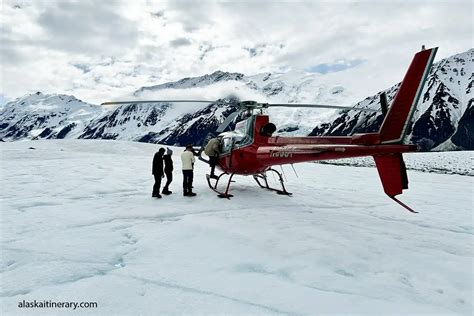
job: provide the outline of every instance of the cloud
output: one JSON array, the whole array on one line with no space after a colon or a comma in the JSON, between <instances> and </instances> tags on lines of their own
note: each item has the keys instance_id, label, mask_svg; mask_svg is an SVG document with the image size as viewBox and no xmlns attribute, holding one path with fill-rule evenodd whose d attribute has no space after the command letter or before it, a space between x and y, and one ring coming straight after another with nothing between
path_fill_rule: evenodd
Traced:
<instances>
[{"instance_id":1,"label":"cloud","mask_svg":"<svg viewBox=\"0 0 474 316\"><path fill-rule=\"evenodd\" d=\"M40 44L57 50L77 53L86 55L99 53L100 54L114 54L119 55L126 49L135 45L138 38L137 24L129 20L115 12L114 2L99 2L90 0L73 2L67 1L61 1L48 6L37 18L37 24L43 28L45 35Z\"/></svg>"},{"instance_id":2,"label":"cloud","mask_svg":"<svg viewBox=\"0 0 474 316\"><path fill-rule=\"evenodd\" d=\"M160 10L162 11L160 11L149 13L153 16L157 18L161 18L164 17L164 11Z\"/></svg>"},{"instance_id":3,"label":"cloud","mask_svg":"<svg viewBox=\"0 0 474 316\"><path fill-rule=\"evenodd\" d=\"M201 52L201 54L199 56L199 60L201 60L201 61L205 58L208 53L217 48L212 46L206 43L206 44L200 46L199 49Z\"/></svg>"},{"instance_id":4,"label":"cloud","mask_svg":"<svg viewBox=\"0 0 474 316\"><path fill-rule=\"evenodd\" d=\"M81 70L82 71L84 72L82 73L87 73L91 71L91 66L87 64L73 64L71 65Z\"/></svg>"},{"instance_id":5,"label":"cloud","mask_svg":"<svg viewBox=\"0 0 474 316\"><path fill-rule=\"evenodd\" d=\"M199 1L169 1L167 7L170 13L170 22L174 22L180 24L183 31L188 33L192 33L201 30L205 30L215 25L215 19L214 17L217 12L219 5L210 1L209 2Z\"/></svg>"},{"instance_id":6,"label":"cloud","mask_svg":"<svg viewBox=\"0 0 474 316\"><path fill-rule=\"evenodd\" d=\"M261 44L253 47L243 47L243 49L249 52L249 56L252 57L256 57L254 56L260 55L264 52L264 48L265 49L267 45L265 44Z\"/></svg>"},{"instance_id":7,"label":"cloud","mask_svg":"<svg viewBox=\"0 0 474 316\"><path fill-rule=\"evenodd\" d=\"M257 44L252 47L241 47L249 53L249 57L254 57L266 54L271 51L272 53L270 54L278 53L282 53L278 51L282 49L286 46L282 43L264 43L262 44Z\"/></svg>"},{"instance_id":8,"label":"cloud","mask_svg":"<svg viewBox=\"0 0 474 316\"><path fill-rule=\"evenodd\" d=\"M171 47L176 48L178 47L191 45L191 41L189 39L185 38L177 38L179 39L172 40L170 43Z\"/></svg>"},{"instance_id":9,"label":"cloud","mask_svg":"<svg viewBox=\"0 0 474 316\"><path fill-rule=\"evenodd\" d=\"M6 104L6 103L10 101L9 99L4 96L5 95L0 94L0 107L1 107Z\"/></svg>"},{"instance_id":10,"label":"cloud","mask_svg":"<svg viewBox=\"0 0 474 316\"><path fill-rule=\"evenodd\" d=\"M299 71L307 70L320 73L322 82L330 81L345 87L347 91L363 88L364 95L369 95L387 87L400 80L413 54L424 44L428 47L439 46L438 59L472 48L472 13L473 5L471 1L418 1L414 2L368 1L275 2L271 1L248 2L182 1L157 2L144 0L130 2L125 0L101 1L65 1L61 0L35 1L4 0L5 4L0 7L0 56L3 79L0 92L8 98L15 98L25 93L38 91L73 94L87 101L100 103L115 96L126 94L139 88L213 72L218 69L250 75L258 73L294 70ZM360 87L360 77L364 78L365 87Z\"/></svg>"}]
</instances>

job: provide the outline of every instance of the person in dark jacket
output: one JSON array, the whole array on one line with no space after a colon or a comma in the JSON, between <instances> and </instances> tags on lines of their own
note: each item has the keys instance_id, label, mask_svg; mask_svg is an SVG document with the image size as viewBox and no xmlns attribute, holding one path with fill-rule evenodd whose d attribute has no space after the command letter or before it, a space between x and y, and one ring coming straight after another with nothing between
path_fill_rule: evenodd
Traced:
<instances>
[{"instance_id":1,"label":"person in dark jacket","mask_svg":"<svg viewBox=\"0 0 474 316\"><path fill-rule=\"evenodd\" d=\"M154 176L155 182L153 188L152 197L163 198L160 194L160 190L162 178L164 177L163 168L163 154L165 153L165 149L164 148L160 148L158 152L156 152L153 159L152 168L152 173Z\"/></svg>"},{"instance_id":2,"label":"person in dark jacket","mask_svg":"<svg viewBox=\"0 0 474 316\"><path fill-rule=\"evenodd\" d=\"M165 155L163 156L164 166L164 173L166 176L167 181L163 189L162 193L166 195L172 194L172 191L169 190L169 186L171 183L173 179L173 174L172 176L173 170L173 162L172 157L173 151L167 147Z\"/></svg>"}]
</instances>

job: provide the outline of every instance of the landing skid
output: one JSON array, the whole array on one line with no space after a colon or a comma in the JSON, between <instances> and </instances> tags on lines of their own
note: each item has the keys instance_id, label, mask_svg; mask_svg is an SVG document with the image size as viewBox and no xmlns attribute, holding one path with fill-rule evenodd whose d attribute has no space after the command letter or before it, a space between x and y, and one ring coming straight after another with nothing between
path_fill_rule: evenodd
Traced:
<instances>
[{"instance_id":1,"label":"landing skid","mask_svg":"<svg viewBox=\"0 0 474 316\"><path fill-rule=\"evenodd\" d=\"M274 169L270 168L266 172L261 174L255 175L253 177L257 183L260 187L265 189L277 192L277 194L291 196L292 194L285 189L283 178L281 174L281 173ZM270 187L268 183L267 176L267 172L270 171L274 172L278 175L280 183L281 183L282 189L278 189ZM262 180L263 184L259 181Z\"/></svg>"},{"instance_id":2,"label":"landing skid","mask_svg":"<svg viewBox=\"0 0 474 316\"><path fill-rule=\"evenodd\" d=\"M286 190L281 173L274 169L269 169L264 173L253 176L255 180L260 187L268 190L275 191L277 194L290 196L293 194ZM217 188L218 184L222 177L228 173L221 173L213 184L210 175L206 175L207 182L210 189L217 193L219 198L225 198L229 199L234 196L229 193L231 183L235 181L232 180L234 173L231 173L227 182L225 191L219 191ZM277 174L282 187L282 189L277 189L269 186L267 178L267 171L275 172Z\"/></svg>"},{"instance_id":3,"label":"landing skid","mask_svg":"<svg viewBox=\"0 0 474 316\"><path fill-rule=\"evenodd\" d=\"M396 196L389 196L390 198L403 207L410 212L415 213L420 213L416 211L411 208L396 198L394 197Z\"/></svg>"},{"instance_id":4,"label":"landing skid","mask_svg":"<svg viewBox=\"0 0 474 316\"><path fill-rule=\"evenodd\" d=\"M220 180L223 175L226 175L226 173L221 173L215 181L215 183L216 184L212 185L210 175L206 175L207 182L210 189L217 193L219 198L224 198L231 199L229 198L234 196L233 195L229 193L230 185L232 181L233 183L232 179L234 175L234 173L231 174L228 181L225 192L222 192L217 189L217 186Z\"/></svg>"}]
</instances>

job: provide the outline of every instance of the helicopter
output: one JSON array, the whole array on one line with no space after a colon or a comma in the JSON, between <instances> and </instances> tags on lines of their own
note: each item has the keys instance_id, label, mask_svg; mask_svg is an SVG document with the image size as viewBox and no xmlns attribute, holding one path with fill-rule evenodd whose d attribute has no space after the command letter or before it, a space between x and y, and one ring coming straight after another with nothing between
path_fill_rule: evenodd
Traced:
<instances>
[{"instance_id":1,"label":"helicopter","mask_svg":"<svg viewBox=\"0 0 474 316\"><path fill-rule=\"evenodd\" d=\"M217 166L222 172L219 176L213 177L206 175L208 186L222 198L231 198L230 188L234 175L252 176L259 187L283 195L292 196L285 186L282 174L274 166L323 160L373 156L385 194L407 210L413 213L418 213L395 197L408 188L408 177L402 153L418 151L418 145L406 144L406 135L428 74L438 48L423 49L415 54L389 109L385 92L380 95L381 111L385 118L378 132L374 133L354 134L350 136L318 136L290 137L274 135L277 128L263 111L271 107L302 107L344 109L364 111L380 111L373 109L330 105L262 103L254 101L240 101L237 105L237 110L229 115L219 126L216 131L207 135L197 154L200 160L209 163L203 155L204 147L211 138L218 138L220 146ZM154 101L135 101L107 102L102 104L150 103L167 102L195 102L212 103L217 101L189 100L159 100ZM280 188L269 186L268 177L272 172L276 175L280 183ZM243 115L244 119L235 124L235 130L225 131L230 124ZM224 190L218 190L218 184L228 175Z\"/></svg>"}]
</instances>

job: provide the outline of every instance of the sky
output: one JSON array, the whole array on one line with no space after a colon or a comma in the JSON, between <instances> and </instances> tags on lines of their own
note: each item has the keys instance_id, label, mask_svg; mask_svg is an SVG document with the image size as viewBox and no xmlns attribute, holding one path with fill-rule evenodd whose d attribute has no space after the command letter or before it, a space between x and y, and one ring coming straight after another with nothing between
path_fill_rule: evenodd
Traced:
<instances>
[{"instance_id":1,"label":"sky","mask_svg":"<svg viewBox=\"0 0 474 316\"><path fill-rule=\"evenodd\" d=\"M473 47L473 5L471 1L373 1L173 1L85 0L75 1L35 0L2 0L0 26L0 104L32 92L71 94L87 102L96 104L130 94L141 87L154 85L221 70L252 75L264 72L281 72L296 71L320 74L323 82L326 76L336 76L339 83L350 89L362 89L368 95L389 87L400 81L413 55L422 45L439 47L437 60L468 50Z\"/></svg>"}]
</instances>

